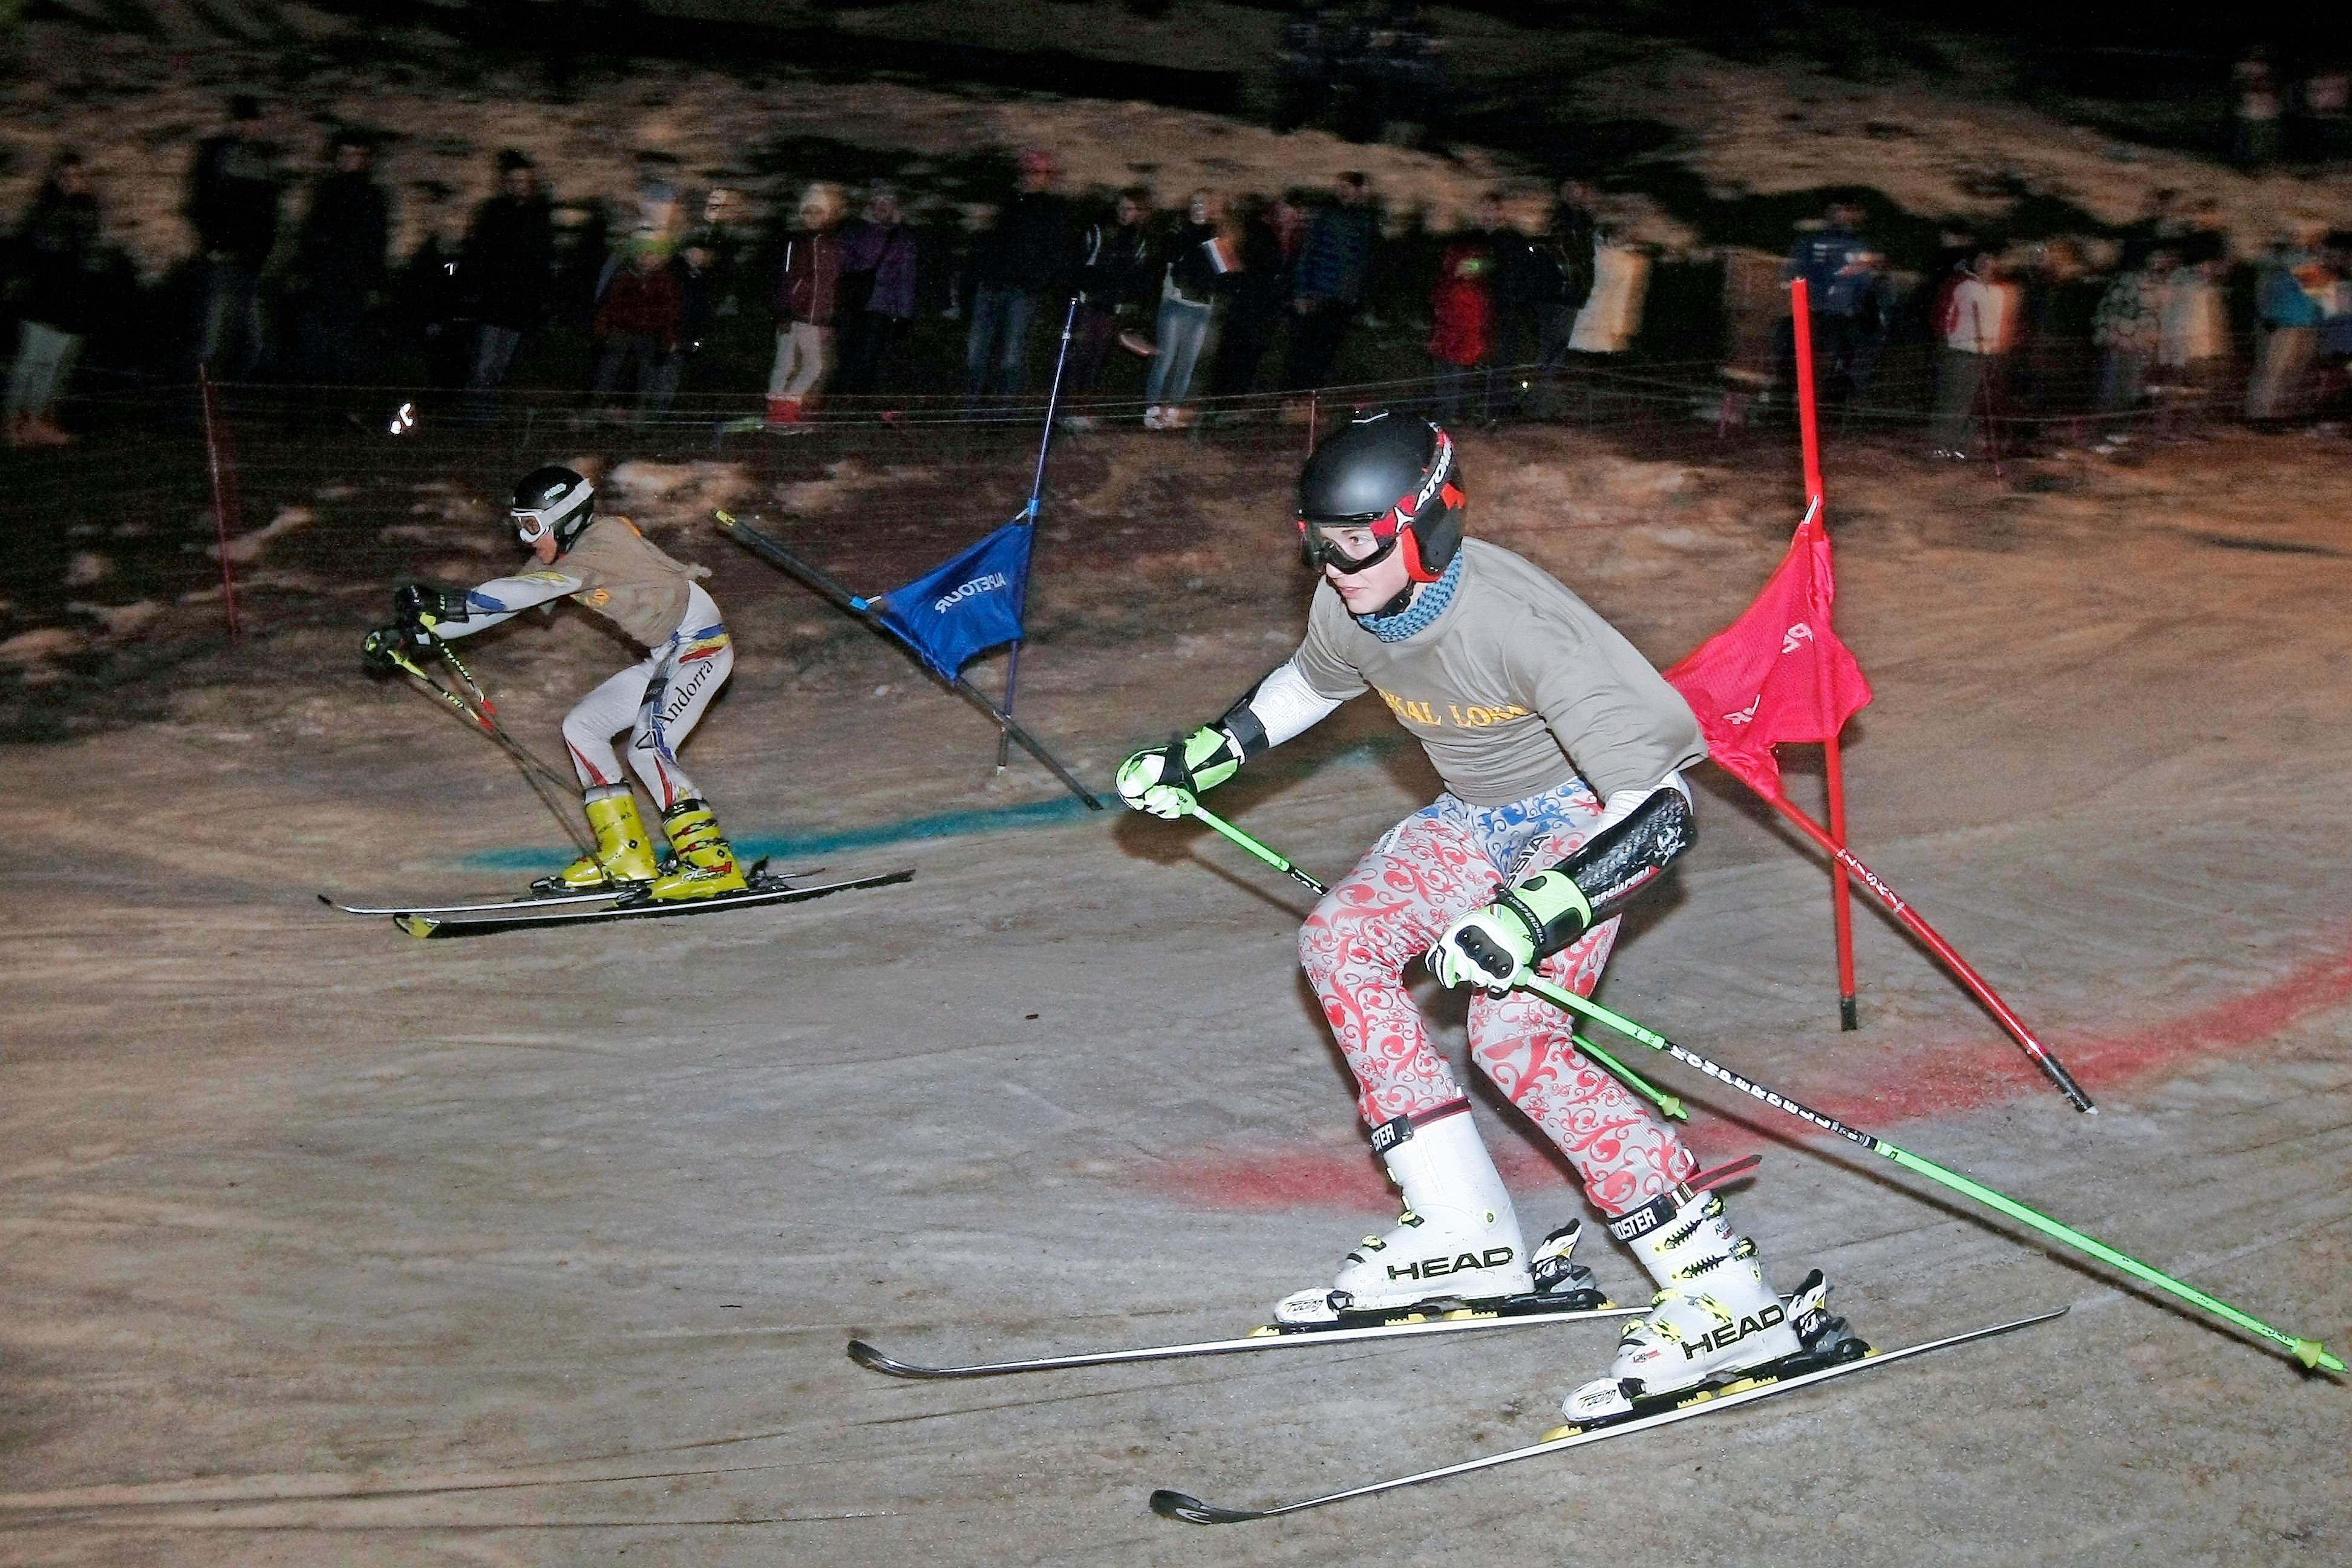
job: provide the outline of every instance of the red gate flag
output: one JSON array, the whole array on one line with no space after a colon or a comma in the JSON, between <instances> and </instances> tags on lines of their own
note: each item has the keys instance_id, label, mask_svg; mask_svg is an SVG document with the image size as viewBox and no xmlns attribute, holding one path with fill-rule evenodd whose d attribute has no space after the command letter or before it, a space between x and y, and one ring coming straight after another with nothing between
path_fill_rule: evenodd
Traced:
<instances>
[{"instance_id":1,"label":"red gate flag","mask_svg":"<svg viewBox=\"0 0 2352 1568\"><path fill-rule=\"evenodd\" d=\"M1832 629L1833 576L1830 543L1816 500L1800 524L1790 551L1753 604L1739 617L1664 673L1691 705L1716 761L1769 800L1781 798L1780 771L1772 747L1782 742L1827 742L1835 737L1849 716L1869 703L1873 695L1856 660Z\"/></svg>"}]
</instances>

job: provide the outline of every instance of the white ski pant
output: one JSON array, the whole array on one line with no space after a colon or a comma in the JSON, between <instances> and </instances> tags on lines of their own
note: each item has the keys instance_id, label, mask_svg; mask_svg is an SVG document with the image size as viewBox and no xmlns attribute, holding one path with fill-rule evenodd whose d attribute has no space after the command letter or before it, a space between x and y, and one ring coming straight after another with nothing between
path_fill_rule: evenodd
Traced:
<instances>
[{"instance_id":1,"label":"white ski pant","mask_svg":"<svg viewBox=\"0 0 2352 1568\"><path fill-rule=\"evenodd\" d=\"M777 333L776 355L772 363L768 395L772 397L806 397L813 394L831 368L833 329L794 321Z\"/></svg>"},{"instance_id":2,"label":"white ski pant","mask_svg":"<svg viewBox=\"0 0 2352 1568\"><path fill-rule=\"evenodd\" d=\"M714 603L698 585L690 585L688 610L678 631L644 659L600 684L570 710L562 725L566 744L583 788L622 783L623 773L611 738L625 728L629 731L629 763L661 810L667 813L683 800L700 797L700 791L678 766L676 752L730 673L733 658L730 639Z\"/></svg>"}]
</instances>

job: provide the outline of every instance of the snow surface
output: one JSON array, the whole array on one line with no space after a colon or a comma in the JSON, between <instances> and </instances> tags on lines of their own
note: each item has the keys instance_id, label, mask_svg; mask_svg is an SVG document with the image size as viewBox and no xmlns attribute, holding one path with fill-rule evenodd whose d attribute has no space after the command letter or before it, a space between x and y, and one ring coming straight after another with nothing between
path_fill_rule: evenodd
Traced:
<instances>
[{"instance_id":1,"label":"snow surface","mask_svg":"<svg viewBox=\"0 0 2352 1568\"><path fill-rule=\"evenodd\" d=\"M0 1019L0 1558L46 1563L754 1563L1738 1562L1979 1564L2340 1561L2352 1515L2333 1475L2347 1391L2246 1342L1671 1068L1703 1157L1768 1154L1729 1206L1782 1284L1821 1266L1859 1331L1891 1345L2067 1303L2063 1322L1665 1435L1210 1537L1145 1511L1152 1485L1261 1503L1530 1442L1608 1352L1605 1329L938 1387L885 1382L841 1355L853 1333L923 1360L1233 1334L1393 1214L1295 952L1297 891L1191 826L1076 811L1025 762L996 775L991 726L881 644L707 529L724 495L868 585L994 522L1028 482L1021 458L918 453L601 465L664 548L705 563L740 647L736 675L686 753L740 845L841 872L915 865L913 885L793 909L430 945L319 907L312 891L478 893L570 857L562 828L491 744L414 692L359 674L354 647L394 580L477 581L517 559L485 492L367 457L249 533L246 645L218 649L218 584L0 641L0 661L78 689L92 641L155 658L146 689L79 690L79 701L153 709L56 744L11 747ZM1887 921L1858 915L1863 1030L1837 1031L1821 868L1717 769L1700 769L1698 845L1621 942L1606 999L1747 1073L2013 1194L2294 1332L2352 1340L2345 1172L2352 1154L2352 921L2343 868L2352 833L2352 485L2336 437L2231 435L2015 465L2006 484L1864 437L1832 439L1840 628L1877 688L1844 751L1855 848L1988 975L2103 1104L2082 1119ZM1286 544L1289 449L1118 433L1057 453L1022 668L1022 716L1098 784L1125 752L1220 710L1288 648L1308 583ZM1553 569L1663 665L1731 618L1779 559L1800 508L1794 454L1769 432L1538 428L1462 437L1474 528ZM1112 178L1139 144L1173 158L1192 121L1131 106L751 89L659 69L585 106L527 109L495 78L461 102L349 68L316 97L413 131L391 168L476 192L503 139L544 152L562 187L625 189L644 145L716 170L773 122L911 150L1118 130L1073 175ZM1362 701L1247 770L1214 804L1313 870L1334 874L1434 786L1384 711ZM79 138L119 170L172 162L254 56L118 47L36 23L100 91L18 83L14 196L40 143ZM571 612L523 617L467 648L518 737L551 752L564 709L628 655ZM1751 183L1780 167L1770 99L1800 76L1662 54L1612 79L1630 101L1647 69L1706 72L1710 166ZM1342 157L1451 200L1485 173L1226 127L1244 178ZM1583 1210L1556 1160L1484 1093L1476 1112L1534 1234ZM2008 112L1962 106L1873 178L1930 206ZM2124 212L2159 167L2043 145L2049 175ZM109 177L110 202L152 267L181 245L170 191ZM2295 194L2205 172L2256 223ZM1628 1255L1590 1241L1585 1255L1622 1299L1645 1291ZM1432 999L1441 1043L1459 1058L1460 1002Z\"/></svg>"},{"instance_id":2,"label":"snow surface","mask_svg":"<svg viewBox=\"0 0 2352 1568\"><path fill-rule=\"evenodd\" d=\"M2305 1479L2342 1428L2344 1389L2043 1250L1671 1070L1703 1157L1769 1156L1730 1210L1780 1279L1822 1266L1861 1331L1893 1344L2067 1303L2062 1324L1675 1434L1206 1541L1143 1510L1151 1485L1264 1502L1531 1441L1606 1353L1606 1331L1549 1330L1444 1347L1283 1355L946 1388L887 1383L841 1356L851 1334L926 1360L1234 1333L1391 1213L1294 951L1295 894L1194 828L1070 810L1025 763L997 779L987 723L801 590L666 508L703 473L640 468L642 510L668 548L708 561L742 657L688 758L741 844L842 871L915 865L912 886L798 909L432 945L317 907L310 891L476 893L568 856L560 829L493 748L418 697L354 672L360 611L328 576L275 598L240 659L188 668L165 720L8 755L23 852L0 897L14 938L0 1068L0 1287L11 1427L0 1517L29 1562L573 1562L619 1552L674 1563L1488 1562L1555 1556L1561 1531L1683 1561L2293 1561L2352 1529L2340 1491ZM1836 1031L1821 870L1715 770L1700 770L1700 843L1612 963L1611 1003L1765 1081L2007 1190L2295 1331L2346 1340L2347 843L2352 833L2345 472L2309 438L2224 437L2133 459L2052 461L2012 489L1864 444L1831 452L1842 627L1879 692L1847 736L1854 845L2009 997L2104 1105L2078 1118L1927 959L1866 910L1858 920L1864 1031ZM1022 713L1097 784L1125 751L1221 708L1297 635L1305 578L1286 562L1280 476L1223 453L1122 434L1076 446L1039 556ZM1759 438L1672 456L1543 429L1464 441L1476 531L1534 554L1665 663L1737 612L1779 556L1797 509L1790 456ZM1215 804L1311 868L1334 873L1433 786L1383 711L1359 703L1228 784ZM519 737L550 750L564 707L623 656L573 615L527 618L467 649ZM1535 1231L1580 1211L1555 1162L1487 1096L1477 1112ZM868 558L854 522L921 476L871 471L803 527L849 565ZM404 547L481 571L479 519L416 514ZM1598 1244L1590 1258L1621 1297L1642 1292L1631 1258ZM1179 535L1157 506L1176 484L1201 523ZM1460 1004L1433 1003L1443 1043L1460 1051Z\"/></svg>"}]
</instances>

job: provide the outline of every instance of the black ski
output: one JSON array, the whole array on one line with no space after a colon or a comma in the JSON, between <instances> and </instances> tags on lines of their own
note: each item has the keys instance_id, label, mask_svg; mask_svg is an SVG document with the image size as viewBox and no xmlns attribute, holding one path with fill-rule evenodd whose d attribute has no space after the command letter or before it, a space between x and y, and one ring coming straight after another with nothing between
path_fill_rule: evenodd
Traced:
<instances>
[{"instance_id":1,"label":"black ski","mask_svg":"<svg viewBox=\"0 0 2352 1568\"><path fill-rule=\"evenodd\" d=\"M1430 1336L1498 1328L1605 1320L1639 1315L1643 1309L1612 1307L1599 1291L1579 1291L1549 1298L1525 1295L1487 1308L1426 1308L1370 1321L1308 1328L1265 1325L1241 1338L1055 1355L949 1366L913 1364L887 1356L863 1340L850 1340L845 1353L859 1365L892 1376L921 1380L975 1378L1028 1372L1238 1353L1315 1345Z\"/></svg>"},{"instance_id":2,"label":"black ski","mask_svg":"<svg viewBox=\"0 0 2352 1568\"><path fill-rule=\"evenodd\" d=\"M580 904L615 901L642 891L642 883L557 893L530 892L449 903L406 902L385 905L364 905L342 902L323 890L317 895L320 901L341 912L368 917L411 915L438 916L491 911L508 912ZM824 868L821 865L764 874L770 877L788 879L814 876ZM751 868L751 875L761 874L765 864L763 860Z\"/></svg>"},{"instance_id":3,"label":"black ski","mask_svg":"<svg viewBox=\"0 0 2352 1568\"><path fill-rule=\"evenodd\" d=\"M1671 1398L1666 1408L1580 1429L1565 1429L1533 1445L1281 1505L1260 1509L1236 1509L1205 1502L1188 1494L1165 1489L1154 1490L1150 1500L1152 1510L1163 1517L1202 1524L1234 1523L1276 1517L1643 1432L1699 1415L1714 1414L1926 1353L2009 1332L2063 1316L2066 1307L1886 1352L1869 1351L1856 1358L1801 1373L1744 1378L1719 1388L1693 1391Z\"/></svg>"},{"instance_id":4,"label":"black ski","mask_svg":"<svg viewBox=\"0 0 2352 1568\"><path fill-rule=\"evenodd\" d=\"M317 895L320 902L343 913L367 917L397 916L406 914L438 915L613 901L630 890L618 887L554 894L526 893L506 897L448 904L403 903L378 906L343 903L323 890Z\"/></svg>"},{"instance_id":5,"label":"black ski","mask_svg":"<svg viewBox=\"0 0 2352 1568\"><path fill-rule=\"evenodd\" d=\"M681 917L752 906L783 904L813 900L845 891L908 882L916 876L912 868L799 887L779 878L762 878L744 891L721 894L698 900L656 902L639 896L630 900L545 909L525 903L478 913L440 916L407 912L394 917L394 924L417 938L446 938L542 927Z\"/></svg>"}]
</instances>

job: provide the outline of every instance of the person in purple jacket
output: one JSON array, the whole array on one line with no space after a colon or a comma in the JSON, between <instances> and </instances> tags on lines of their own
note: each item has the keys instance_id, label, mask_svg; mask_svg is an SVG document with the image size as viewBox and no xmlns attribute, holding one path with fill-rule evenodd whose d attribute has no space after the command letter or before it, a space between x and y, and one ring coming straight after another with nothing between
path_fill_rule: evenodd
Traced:
<instances>
[{"instance_id":1,"label":"person in purple jacket","mask_svg":"<svg viewBox=\"0 0 2352 1568\"><path fill-rule=\"evenodd\" d=\"M844 243L842 289L836 315L842 336L842 368L835 388L845 395L877 395L896 390L898 353L916 308L919 253L916 234L904 223L897 193L889 185L877 184L871 190L862 221L852 227Z\"/></svg>"}]
</instances>

